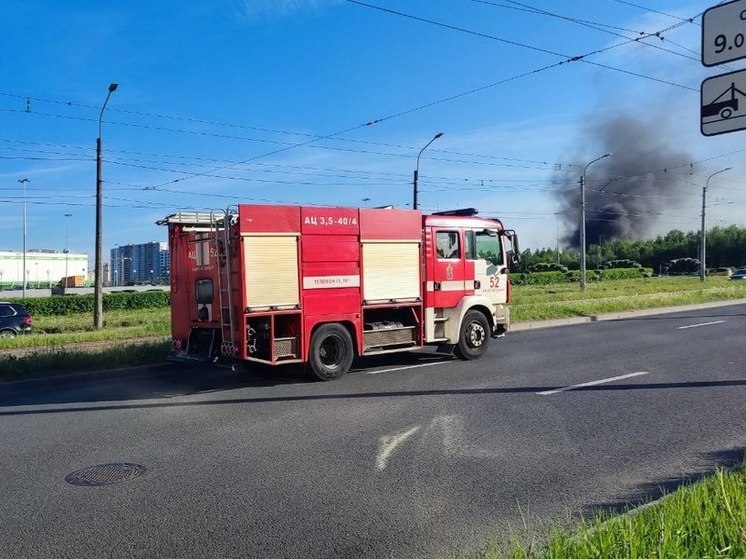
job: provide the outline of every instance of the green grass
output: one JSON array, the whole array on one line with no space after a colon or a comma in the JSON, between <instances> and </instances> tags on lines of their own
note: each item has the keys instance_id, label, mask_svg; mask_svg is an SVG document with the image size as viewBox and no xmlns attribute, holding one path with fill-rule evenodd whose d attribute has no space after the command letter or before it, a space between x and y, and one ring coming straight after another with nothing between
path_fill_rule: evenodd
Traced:
<instances>
[{"instance_id":1,"label":"green grass","mask_svg":"<svg viewBox=\"0 0 746 559\"><path fill-rule=\"evenodd\" d=\"M708 278L703 284L697 277L658 277L588 283L586 293L579 292L579 284L575 283L546 285L542 286L514 286L512 292L511 317L514 322L595 315L612 312L698 303L741 298L746 298L746 282L734 281L720 277Z\"/></svg>"},{"instance_id":2,"label":"green grass","mask_svg":"<svg viewBox=\"0 0 746 559\"><path fill-rule=\"evenodd\" d=\"M746 555L746 463L736 470L727 473L720 470L708 479L682 487L659 502L622 516L601 515L590 521L583 521L576 529L555 528L543 544L534 539L519 541L516 537L509 546L492 545L481 557L485 559L686 559L743 559Z\"/></svg>"},{"instance_id":3,"label":"green grass","mask_svg":"<svg viewBox=\"0 0 746 559\"><path fill-rule=\"evenodd\" d=\"M20 357L7 356L0 359L0 381L8 381L53 376L67 373L135 366L160 362L164 359L171 347L170 341L153 341L119 345L93 352L87 351L69 350L59 347L50 349L46 348L34 353Z\"/></svg>"},{"instance_id":4,"label":"green grass","mask_svg":"<svg viewBox=\"0 0 746 559\"><path fill-rule=\"evenodd\" d=\"M93 327L93 317L89 313L54 316L41 316L33 318L33 330L31 334L9 339L0 339L0 349L54 346L72 343L118 340L170 335L170 308L156 308L152 309L122 310L104 312L104 330L96 331Z\"/></svg>"},{"instance_id":5,"label":"green grass","mask_svg":"<svg viewBox=\"0 0 746 559\"><path fill-rule=\"evenodd\" d=\"M170 349L170 341L163 340L170 335L170 308L108 311L104 313L104 328L97 332L93 327L93 319L91 313L56 316L44 316L34 317L32 334L6 339L0 339L0 380L11 380L44 377L74 372L140 365L162 361ZM67 344L84 344L89 342L118 342L112 347L76 347ZM32 353L17 356L3 350L31 348Z\"/></svg>"}]
</instances>

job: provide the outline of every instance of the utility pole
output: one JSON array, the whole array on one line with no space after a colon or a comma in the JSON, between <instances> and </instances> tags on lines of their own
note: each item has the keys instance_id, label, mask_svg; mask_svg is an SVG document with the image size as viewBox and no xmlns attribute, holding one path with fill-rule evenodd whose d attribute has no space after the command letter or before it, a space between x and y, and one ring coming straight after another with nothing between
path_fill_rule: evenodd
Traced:
<instances>
[{"instance_id":1,"label":"utility pole","mask_svg":"<svg viewBox=\"0 0 746 559\"><path fill-rule=\"evenodd\" d=\"M560 258L560 253L559 232L559 219L557 219L556 222L556 247L557 259L557 263L558 267L561 263Z\"/></svg>"},{"instance_id":2,"label":"utility pole","mask_svg":"<svg viewBox=\"0 0 746 559\"><path fill-rule=\"evenodd\" d=\"M432 143L439 138L443 136L443 132L439 132L422 148L418 154L416 161L416 167L414 171L413 178L413 209L418 209L418 177L419 161L423 151Z\"/></svg>"},{"instance_id":3,"label":"utility pole","mask_svg":"<svg viewBox=\"0 0 746 559\"><path fill-rule=\"evenodd\" d=\"M94 322L94 328L100 331L103 327L103 241L102 237L103 215L102 204L103 206L102 193L102 120L105 109L111 95L117 88L119 84L111 83L108 88L108 93L104 103L101 109L98 121L98 136L96 146L96 226L95 249Z\"/></svg>"},{"instance_id":4,"label":"utility pole","mask_svg":"<svg viewBox=\"0 0 746 559\"><path fill-rule=\"evenodd\" d=\"M710 180L713 176L731 170L732 168L728 167L711 174L707 179L702 192L702 202L701 225L701 235L700 258L700 281L704 283L706 274L706 195Z\"/></svg>"},{"instance_id":5,"label":"utility pole","mask_svg":"<svg viewBox=\"0 0 746 559\"><path fill-rule=\"evenodd\" d=\"M23 282L22 289L22 298L26 299L26 288L27 278L26 261L27 245L26 247L27 237L27 204L26 187L28 182L31 182L26 177L17 181L23 185L23 248L22 262L23 266L22 275Z\"/></svg>"},{"instance_id":6,"label":"utility pole","mask_svg":"<svg viewBox=\"0 0 746 559\"><path fill-rule=\"evenodd\" d=\"M580 289L582 292L586 291L586 216L585 177L587 169L590 165L604 158L609 157L612 153L606 153L590 162L586 165L580 178L581 202L580 244Z\"/></svg>"}]
</instances>

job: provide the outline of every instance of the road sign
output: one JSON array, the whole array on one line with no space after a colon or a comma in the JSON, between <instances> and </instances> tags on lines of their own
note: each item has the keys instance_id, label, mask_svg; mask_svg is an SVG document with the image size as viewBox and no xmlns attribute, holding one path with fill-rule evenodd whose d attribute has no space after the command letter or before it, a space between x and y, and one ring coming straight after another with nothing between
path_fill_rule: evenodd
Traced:
<instances>
[{"instance_id":1,"label":"road sign","mask_svg":"<svg viewBox=\"0 0 746 559\"><path fill-rule=\"evenodd\" d=\"M706 10L703 15L702 28L702 63L706 66L714 66L746 57L746 0L737 0L712 7Z\"/></svg>"},{"instance_id":2,"label":"road sign","mask_svg":"<svg viewBox=\"0 0 746 559\"><path fill-rule=\"evenodd\" d=\"M708 78L702 82L701 93L701 131L703 135L708 136L716 135L739 130L746 129L746 70L742 70Z\"/></svg>"}]
</instances>

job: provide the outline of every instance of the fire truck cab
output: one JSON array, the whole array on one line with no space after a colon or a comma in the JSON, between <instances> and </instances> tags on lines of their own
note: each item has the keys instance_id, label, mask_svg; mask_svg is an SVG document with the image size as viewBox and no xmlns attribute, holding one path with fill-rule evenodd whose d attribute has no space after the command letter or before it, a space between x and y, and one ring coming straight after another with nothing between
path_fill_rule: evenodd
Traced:
<instances>
[{"instance_id":1,"label":"fire truck cab","mask_svg":"<svg viewBox=\"0 0 746 559\"><path fill-rule=\"evenodd\" d=\"M169 235L173 350L178 356L211 360L227 358L273 365L305 362L315 379L334 380L349 371L354 357L406 351L433 344L464 359L478 359L487 349L491 338L504 334L510 328L508 268L519 255L516 235L496 219L478 217L475 209L424 214L413 209L280 206L243 204L226 210L207 212L183 212L170 215L157 223L169 227Z\"/></svg>"}]
</instances>

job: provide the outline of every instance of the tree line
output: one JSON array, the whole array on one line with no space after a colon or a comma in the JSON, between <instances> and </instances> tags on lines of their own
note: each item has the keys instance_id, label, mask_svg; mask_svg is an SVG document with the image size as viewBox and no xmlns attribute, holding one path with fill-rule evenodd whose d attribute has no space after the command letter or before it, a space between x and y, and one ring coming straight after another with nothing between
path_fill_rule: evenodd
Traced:
<instances>
[{"instance_id":1,"label":"tree line","mask_svg":"<svg viewBox=\"0 0 746 559\"><path fill-rule=\"evenodd\" d=\"M604 243L588 245L587 256L587 267L592 268L599 268L606 262L623 259L636 261L644 267L652 268L657 273L665 273L671 262L678 259L693 259L698 261L700 249L700 232L685 232L678 230L673 230L664 235L660 235L653 239L633 241L629 240L620 240ZM746 267L746 228L732 225L727 227L715 227L707 231L706 240L706 263L708 268L721 267ZM535 250L528 249L522 252L521 272L541 262L558 263L570 269L579 269L580 259L578 250L567 248L558 251L549 247Z\"/></svg>"}]
</instances>

